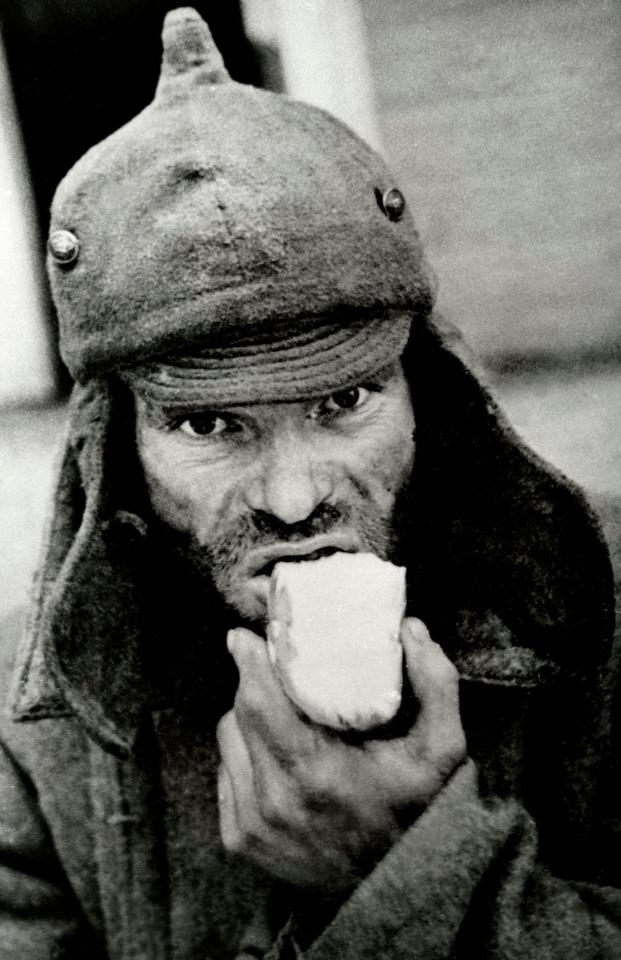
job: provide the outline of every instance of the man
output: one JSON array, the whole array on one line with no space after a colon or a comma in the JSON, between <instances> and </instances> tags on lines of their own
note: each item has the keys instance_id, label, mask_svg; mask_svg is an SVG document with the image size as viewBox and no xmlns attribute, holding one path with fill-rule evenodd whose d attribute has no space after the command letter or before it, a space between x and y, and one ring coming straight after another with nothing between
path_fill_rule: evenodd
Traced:
<instances>
[{"instance_id":1,"label":"man","mask_svg":"<svg viewBox=\"0 0 621 960\"><path fill-rule=\"evenodd\" d=\"M230 82L201 18L182 9L166 18L162 75L153 105L81 160L59 187L52 214L49 263L65 361L76 380L68 441L32 617L18 648L8 635L3 645L12 714L4 717L0 799L0 940L3 958L255 958L614 958L621 954L617 674L609 558L596 521L579 492L522 446L433 314L432 284L406 204L377 155L333 119L310 107ZM340 551L370 551L408 567L408 610L402 628L405 680L403 708L389 728L353 739L308 721L288 700L271 668L264 639L267 582L274 563Z\"/></svg>"}]
</instances>

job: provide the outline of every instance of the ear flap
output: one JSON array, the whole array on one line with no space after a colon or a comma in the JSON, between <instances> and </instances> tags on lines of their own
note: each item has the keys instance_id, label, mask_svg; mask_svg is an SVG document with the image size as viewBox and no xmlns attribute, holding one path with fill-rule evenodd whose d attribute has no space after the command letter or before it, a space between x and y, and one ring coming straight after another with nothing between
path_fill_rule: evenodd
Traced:
<instances>
[{"instance_id":1,"label":"ear flap","mask_svg":"<svg viewBox=\"0 0 621 960\"><path fill-rule=\"evenodd\" d=\"M472 373L455 336L434 326L414 330L404 360L412 391L417 427L417 455L412 492L415 519L411 549L412 609L435 626L465 678L501 684L535 685L557 676L579 674L606 660L613 629L613 586L609 556L598 522L578 488L527 448L508 423L491 396Z\"/></svg>"},{"instance_id":2,"label":"ear flap","mask_svg":"<svg viewBox=\"0 0 621 960\"><path fill-rule=\"evenodd\" d=\"M133 743L144 704L144 692L141 686L141 617L132 568L132 550L118 549L118 537L110 536L112 474L119 471L119 429L107 383L94 381L85 387L77 387L72 398L70 432L66 446L33 607L35 613L27 635L13 708L17 719L75 713L97 743L120 755L126 754ZM110 441L111 434L116 436L114 449Z\"/></svg>"}]
</instances>

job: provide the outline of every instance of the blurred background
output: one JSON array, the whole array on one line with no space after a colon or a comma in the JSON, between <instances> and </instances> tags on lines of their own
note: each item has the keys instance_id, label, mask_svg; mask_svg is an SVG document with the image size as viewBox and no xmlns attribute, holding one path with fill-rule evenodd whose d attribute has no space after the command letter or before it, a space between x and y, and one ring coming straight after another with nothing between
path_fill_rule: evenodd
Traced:
<instances>
[{"instance_id":1,"label":"blurred background","mask_svg":"<svg viewBox=\"0 0 621 960\"><path fill-rule=\"evenodd\" d=\"M459 325L486 368L494 390L517 428L542 455L594 492L621 491L621 271L619 267L621 208L621 4L616 0L195 0L194 5L208 22L234 79L286 92L332 110L384 153L412 207L430 260L439 278L439 308ZM159 70L161 22L171 0L2 0L0 24L0 614L27 595L50 494L56 453L62 438L69 382L56 350L55 323L43 272L47 211L55 186L69 166L89 147L136 114L152 98Z\"/></svg>"}]
</instances>

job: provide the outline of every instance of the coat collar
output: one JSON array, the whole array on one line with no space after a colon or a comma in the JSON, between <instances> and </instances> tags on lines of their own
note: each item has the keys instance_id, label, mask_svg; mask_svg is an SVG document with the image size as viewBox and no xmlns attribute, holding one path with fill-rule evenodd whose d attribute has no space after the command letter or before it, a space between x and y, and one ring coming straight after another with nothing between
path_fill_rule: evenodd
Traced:
<instances>
[{"instance_id":1,"label":"coat collar","mask_svg":"<svg viewBox=\"0 0 621 960\"><path fill-rule=\"evenodd\" d=\"M44 559L38 579L34 609L21 650L13 708L17 720L75 714L96 741L121 757L131 751L145 703L140 656L140 620L128 551L114 548L110 541L110 490L105 462L111 454L109 441L112 422L109 391L93 385L74 394L70 434L60 472Z\"/></svg>"}]
</instances>

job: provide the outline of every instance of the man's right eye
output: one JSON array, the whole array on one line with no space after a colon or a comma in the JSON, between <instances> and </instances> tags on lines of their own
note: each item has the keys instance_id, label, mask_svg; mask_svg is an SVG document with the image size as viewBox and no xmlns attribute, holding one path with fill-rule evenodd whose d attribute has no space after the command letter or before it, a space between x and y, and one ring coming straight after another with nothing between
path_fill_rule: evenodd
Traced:
<instances>
[{"instance_id":1,"label":"man's right eye","mask_svg":"<svg viewBox=\"0 0 621 960\"><path fill-rule=\"evenodd\" d=\"M219 436L227 431L231 431L234 427L231 422L220 415L212 412L206 412L191 415L178 423L177 428L180 432L192 438L211 437Z\"/></svg>"}]
</instances>

